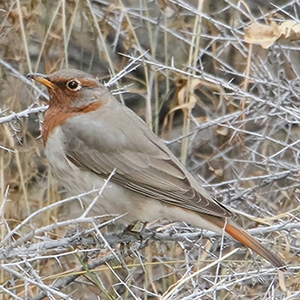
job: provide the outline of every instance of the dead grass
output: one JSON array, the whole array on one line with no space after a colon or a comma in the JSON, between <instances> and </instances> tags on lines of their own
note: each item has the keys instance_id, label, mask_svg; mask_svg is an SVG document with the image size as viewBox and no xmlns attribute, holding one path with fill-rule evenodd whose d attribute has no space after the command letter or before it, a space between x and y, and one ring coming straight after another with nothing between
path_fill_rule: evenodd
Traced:
<instances>
[{"instance_id":1,"label":"dead grass","mask_svg":"<svg viewBox=\"0 0 300 300\"><path fill-rule=\"evenodd\" d=\"M254 21L263 24L299 19L299 3L295 0L287 4L277 1L267 5L259 1L175 1L171 0L143 1L134 0L104 1L64 1L13 0L0 2L0 76L1 80L0 99L0 219L1 248L0 297L6 299L159 299L296 299L300 297L299 280L299 176L299 41L284 40L275 42L269 49L243 42L244 29ZM246 228L261 226L254 232L263 242L280 255L290 267L283 275L259 257L242 248L233 241L177 225L151 227L155 234L153 238L146 229L142 238L125 234L121 236L105 231L98 219L68 218L68 204L76 205L77 201L69 198L51 176L39 136L45 105L39 100L46 96L23 76L29 72L36 71L47 73L66 67L81 69L94 74L106 82L120 72L125 73L111 89L123 88L128 92L120 95L120 99L142 116L153 130L165 139L172 150L198 179L216 198L240 213L239 222ZM125 69L133 61L131 73Z\"/></svg>"}]
</instances>

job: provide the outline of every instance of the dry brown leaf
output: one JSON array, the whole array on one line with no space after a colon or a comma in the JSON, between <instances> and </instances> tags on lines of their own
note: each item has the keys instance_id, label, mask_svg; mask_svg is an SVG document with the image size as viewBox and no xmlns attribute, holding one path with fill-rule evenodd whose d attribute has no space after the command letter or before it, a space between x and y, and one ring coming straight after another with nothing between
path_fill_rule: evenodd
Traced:
<instances>
[{"instance_id":1,"label":"dry brown leaf","mask_svg":"<svg viewBox=\"0 0 300 300\"><path fill-rule=\"evenodd\" d=\"M281 39L288 39L292 41L300 39L300 26L299 22L293 21L284 21L279 27L281 34Z\"/></svg>"},{"instance_id":2,"label":"dry brown leaf","mask_svg":"<svg viewBox=\"0 0 300 300\"><path fill-rule=\"evenodd\" d=\"M196 96L191 95L190 97L190 101L186 103L183 103L173 108L169 111L169 114L177 110L182 109L192 109L194 108L197 101L195 97Z\"/></svg>"},{"instance_id":3,"label":"dry brown leaf","mask_svg":"<svg viewBox=\"0 0 300 300\"><path fill-rule=\"evenodd\" d=\"M194 90L199 87L199 86L201 83L201 81L197 79L194 79L190 82L189 87L186 85L185 85L180 89L177 95L179 105L176 106L171 109L168 113L168 115L175 111L182 109L193 109L195 106L197 102L197 99L195 95L194 94ZM190 93L189 95L188 102L186 102L186 96L188 92Z\"/></svg>"},{"instance_id":4,"label":"dry brown leaf","mask_svg":"<svg viewBox=\"0 0 300 300\"><path fill-rule=\"evenodd\" d=\"M224 172L223 169L214 169L214 173L219 177L223 176Z\"/></svg>"},{"instance_id":5,"label":"dry brown leaf","mask_svg":"<svg viewBox=\"0 0 300 300\"><path fill-rule=\"evenodd\" d=\"M279 27L275 22L271 22L270 25L266 25L255 23L251 24L250 26L245 29L244 42L250 43L261 44L262 48L266 49L273 45L277 40L288 40L292 41L300 39L300 24L295 21L284 21Z\"/></svg>"},{"instance_id":6,"label":"dry brown leaf","mask_svg":"<svg viewBox=\"0 0 300 300\"><path fill-rule=\"evenodd\" d=\"M229 130L227 129L229 128L223 127L218 127L216 131L219 135L226 136L227 135Z\"/></svg>"},{"instance_id":7,"label":"dry brown leaf","mask_svg":"<svg viewBox=\"0 0 300 300\"><path fill-rule=\"evenodd\" d=\"M194 107L197 100L196 99L194 96L194 90L199 87L200 84L201 86L201 81L197 79L194 79L190 81L189 85L184 85L186 86L182 87L178 93L178 102L180 106L182 105L186 105L186 95L190 94L189 101L190 103L191 101L192 105L191 107L189 105L188 107L184 106L183 107L187 108L192 108Z\"/></svg>"},{"instance_id":8,"label":"dry brown leaf","mask_svg":"<svg viewBox=\"0 0 300 300\"><path fill-rule=\"evenodd\" d=\"M224 173L223 169L219 168L219 169L214 168L213 166L209 165L209 170L211 171L216 175L220 177L221 175L222 177Z\"/></svg>"},{"instance_id":9,"label":"dry brown leaf","mask_svg":"<svg viewBox=\"0 0 300 300\"><path fill-rule=\"evenodd\" d=\"M18 8L11 10L8 14L8 16L12 23L15 24L19 22L20 13L23 20L28 21L30 17L30 13L29 15L27 8L24 6L22 7L21 8L21 12Z\"/></svg>"},{"instance_id":10,"label":"dry brown leaf","mask_svg":"<svg viewBox=\"0 0 300 300\"><path fill-rule=\"evenodd\" d=\"M175 6L171 3L170 3L165 0L157 0L157 4L160 9L160 10L164 16L165 15L168 18L174 15L175 11L176 11Z\"/></svg>"},{"instance_id":11,"label":"dry brown leaf","mask_svg":"<svg viewBox=\"0 0 300 300\"><path fill-rule=\"evenodd\" d=\"M250 26L245 29L244 41L248 43L254 43L259 44L265 49L269 48L280 36L281 35L279 27L274 23L272 21L271 25L266 25L255 23L251 24Z\"/></svg>"}]
</instances>

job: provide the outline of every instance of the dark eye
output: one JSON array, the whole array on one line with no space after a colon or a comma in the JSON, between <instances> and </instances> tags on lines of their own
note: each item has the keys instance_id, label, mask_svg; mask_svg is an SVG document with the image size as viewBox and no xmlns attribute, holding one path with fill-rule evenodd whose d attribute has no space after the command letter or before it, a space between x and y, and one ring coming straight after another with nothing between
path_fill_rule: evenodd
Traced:
<instances>
[{"instance_id":1,"label":"dark eye","mask_svg":"<svg viewBox=\"0 0 300 300\"><path fill-rule=\"evenodd\" d=\"M81 85L79 81L77 80L71 80L67 82L66 85L68 89L73 91L77 91L81 89Z\"/></svg>"}]
</instances>

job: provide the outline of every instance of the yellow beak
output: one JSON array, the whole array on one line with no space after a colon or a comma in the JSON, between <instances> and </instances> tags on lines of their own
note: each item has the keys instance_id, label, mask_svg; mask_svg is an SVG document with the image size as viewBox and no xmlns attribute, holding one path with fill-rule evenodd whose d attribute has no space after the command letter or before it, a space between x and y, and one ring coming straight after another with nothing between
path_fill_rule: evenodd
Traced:
<instances>
[{"instance_id":1,"label":"yellow beak","mask_svg":"<svg viewBox=\"0 0 300 300\"><path fill-rule=\"evenodd\" d=\"M54 84L50 81L49 80L46 75L37 73L31 73L27 75L27 78L29 78L34 80L46 86L47 88L54 89L55 85L56 84Z\"/></svg>"}]
</instances>

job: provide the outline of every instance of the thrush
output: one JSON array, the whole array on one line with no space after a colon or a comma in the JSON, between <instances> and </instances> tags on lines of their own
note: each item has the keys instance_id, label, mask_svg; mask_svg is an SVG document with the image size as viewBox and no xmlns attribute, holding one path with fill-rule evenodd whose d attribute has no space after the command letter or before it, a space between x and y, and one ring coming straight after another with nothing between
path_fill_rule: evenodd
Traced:
<instances>
[{"instance_id":1,"label":"thrush","mask_svg":"<svg viewBox=\"0 0 300 300\"><path fill-rule=\"evenodd\" d=\"M114 174L107 185L102 194L93 207L93 213L98 215L111 214L126 214L121 218L124 223L130 223L137 220L152 221L159 219L185 222L193 226L213 231L219 234L226 233L264 258L275 266L283 269L285 265L283 261L232 220L232 212L212 197L196 180L172 153L160 138L153 133L144 121L128 108L119 102L104 85L91 75L82 71L73 69L65 69L48 75L36 74L28 74L28 77L46 86L50 97L49 108L46 112L43 123L42 136L45 147L45 152L55 175L61 184L75 195L83 193L103 186L108 176L115 170ZM91 203L92 198L87 196L83 200L86 206Z\"/></svg>"}]
</instances>

